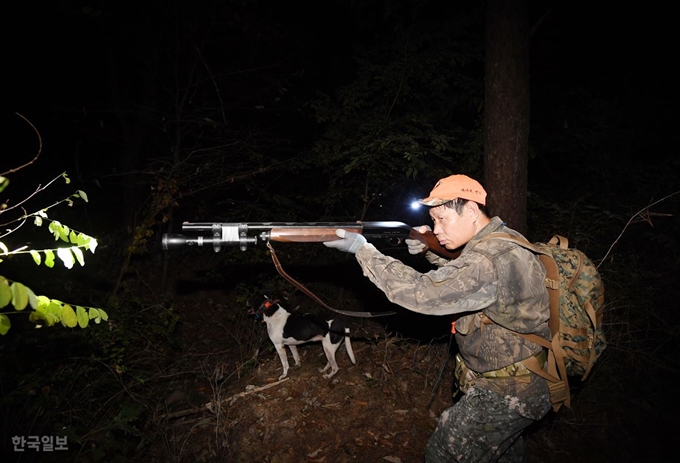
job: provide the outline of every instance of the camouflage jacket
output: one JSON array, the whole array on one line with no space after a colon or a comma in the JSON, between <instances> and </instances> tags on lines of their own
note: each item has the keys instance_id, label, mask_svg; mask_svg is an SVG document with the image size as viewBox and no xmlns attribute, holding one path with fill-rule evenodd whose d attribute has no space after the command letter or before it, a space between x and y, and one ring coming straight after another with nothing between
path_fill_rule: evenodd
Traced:
<instances>
[{"instance_id":1,"label":"camouflage jacket","mask_svg":"<svg viewBox=\"0 0 680 463\"><path fill-rule=\"evenodd\" d=\"M502 232L522 236L506 226L495 216L464 248L460 256L454 260L441 259L428 251L427 260L440 267L426 273L421 273L393 258L384 255L369 243L358 250L356 257L367 277L394 303L415 312L432 315L459 315L456 324L456 339L462 357L468 367L474 371L481 373L499 369L529 357L540 349L539 345L519 337L504 328L524 333L535 333L549 339L549 300L544 284L545 270L538 258L529 251L511 242L499 240L479 240L492 232ZM483 324L482 313L496 323Z\"/></svg>"}]
</instances>

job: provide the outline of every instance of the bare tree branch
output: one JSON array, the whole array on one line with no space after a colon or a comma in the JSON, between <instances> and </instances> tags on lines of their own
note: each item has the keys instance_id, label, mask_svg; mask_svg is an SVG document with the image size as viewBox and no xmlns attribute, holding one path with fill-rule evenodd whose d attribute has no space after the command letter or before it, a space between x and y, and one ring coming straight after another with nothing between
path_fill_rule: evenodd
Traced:
<instances>
[{"instance_id":1,"label":"bare tree branch","mask_svg":"<svg viewBox=\"0 0 680 463\"><path fill-rule=\"evenodd\" d=\"M640 217L644 214L653 206L679 193L680 193L680 190L670 194L663 198L647 206L639 211L630 218L617 238L612 244L607 252L600 262L597 266L598 269L606 259L615 245L617 244L630 224L634 222L636 218ZM647 221L651 224L651 217L648 213L647 217L641 220Z\"/></svg>"},{"instance_id":2,"label":"bare tree branch","mask_svg":"<svg viewBox=\"0 0 680 463\"><path fill-rule=\"evenodd\" d=\"M39 145L38 152L32 160L25 164L2 173L0 173L0 176L3 176L7 174L14 173L32 164L37 160L40 155L42 151L42 139L39 132L35 126L27 119L22 115L18 113L14 113L28 123L35 132L38 138Z\"/></svg>"}]
</instances>

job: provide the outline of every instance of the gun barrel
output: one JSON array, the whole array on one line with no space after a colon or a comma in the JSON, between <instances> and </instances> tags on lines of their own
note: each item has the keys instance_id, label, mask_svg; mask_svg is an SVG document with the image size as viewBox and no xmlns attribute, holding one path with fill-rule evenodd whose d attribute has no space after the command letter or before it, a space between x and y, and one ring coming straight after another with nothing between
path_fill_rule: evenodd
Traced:
<instances>
[{"instance_id":1,"label":"gun barrel","mask_svg":"<svg viewBox=\"0 0 680 463\"><path fill-rule=\"evenodd\" d=\"M258 238L254 237L246 237L237 241L224 241L221 237L207 236L187 236L180 234L163 234L162 239L162 248L166 250L186 245L191 246L196 246L200 247L205 246L212 246L217 253L222 245L243 246L247 244L255 244Z\"/></svg>"},{"instance_id":2,"label":"gun barrel","mask_svg":"<svg viewBox=\"0 0 680 463\"><path fill-rule=\"evenodd\" d=\"M185 245L194 246L202 246L205 244L212 244L214 240L212 237L206 237L200 236L192 237L179 234L164 234L162 238L162 246L165 250L178 247Z\"/></svg>"},{"instance_id":3,"label":"gun barrel","mask_svg":"<svg viewBox=\"0 0 680 463\"><path fill-rule=\"evenodd\" d=\"M246 230L253 231L267 231L276 228L307 229L330 228L334 229L341 228L357 228L361 229L364 225L359 222L258 222L236 223L214 222L184 222L182 225L182 231L187 232L209 232L216 228L234 228L245 227ZM386 223L391 222L371 222L375 224Z\"/></svg>"}]
</instances>

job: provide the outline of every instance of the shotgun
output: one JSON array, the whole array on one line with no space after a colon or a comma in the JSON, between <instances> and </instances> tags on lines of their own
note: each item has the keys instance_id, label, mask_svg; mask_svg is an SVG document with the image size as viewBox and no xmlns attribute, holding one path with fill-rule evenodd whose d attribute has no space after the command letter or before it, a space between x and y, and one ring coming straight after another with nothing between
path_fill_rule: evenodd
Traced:
<instances>
[{"instance_id":1,"label":"shotgun","mask_svg":"<svg viewBox=\"0 0 680 463\"><path fill-rule=\"evenodd\" d=\"M181 234L164 234L162 238L162 247L166 250L184 245L201 247L212 245L214 251L219 252L223 246L239 246L243 252L250 245L255 245L259 242L270 242L268 241L303 243L332 241L339 239L335 233L337 228L364 235L368 239L386 239L393 245L399 245L406 239L417 239L426 244L430 250L443 257L452 259L458 256L459 252L450 251L441 246L435 236L431 231L422 234L405 223L394 221L369 221L367 222L268 222L246 223L212 223L208 222L198 223L184 222L181 229L185 233L191 233L199 236L189 236Z\"/></svg>"}]
</instances>

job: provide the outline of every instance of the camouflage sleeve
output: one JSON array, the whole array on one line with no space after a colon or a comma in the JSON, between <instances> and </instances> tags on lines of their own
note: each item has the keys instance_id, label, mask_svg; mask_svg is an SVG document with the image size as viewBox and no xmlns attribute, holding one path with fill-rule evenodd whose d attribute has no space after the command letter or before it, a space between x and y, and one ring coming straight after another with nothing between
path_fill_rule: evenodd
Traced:
<instances>
[{"instance_id":1,"label":"camouflage sleeve","mask_svg":"<svg viewBox=\"0 0 680 463\"><path fill-rule=\"evenodd\" d=\"M430 251L427 251L425 255L426 260L432 264L438 267L441 267L448 263L450 259L443 258L436 254Z\"/></svg>"},{"instance_id":2,"label":"camouflage sleeve","mask_svg":"<svg viewBox=\"0 0 680 463\"><path fill-rule=\"evenodd\" d=\"M381 253L369 242L356 252L356 257L365 274L387 297L390 301L414 312L433 315L443 315L482 310L495 302L497 297L497 278L491 261L486 257L477 253L469 253L466 257L450 261L438 269L425 273L421 273L395 259Z\"/></svg>"}]
</instances>

